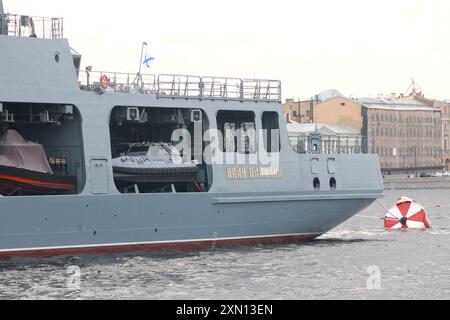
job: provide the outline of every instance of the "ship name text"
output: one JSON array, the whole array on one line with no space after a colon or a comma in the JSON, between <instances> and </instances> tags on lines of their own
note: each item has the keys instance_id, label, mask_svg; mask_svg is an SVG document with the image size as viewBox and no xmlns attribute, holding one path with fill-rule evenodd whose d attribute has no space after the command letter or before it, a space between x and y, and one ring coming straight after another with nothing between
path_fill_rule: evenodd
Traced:
<instances>
[{"instance_id":1,"label":"ship name text","mask_svg":"<svg viewBox=\"0 0 450 320\"><path fill-rule=\"evenodd\" d=\"M269 179L279 179L283 178L283 173L281 168L265 167L254 167L250 168L240 167L235 167L231 168L227 168L227 178L230 180L246 180Z\"/></svg>"}]
</instances>

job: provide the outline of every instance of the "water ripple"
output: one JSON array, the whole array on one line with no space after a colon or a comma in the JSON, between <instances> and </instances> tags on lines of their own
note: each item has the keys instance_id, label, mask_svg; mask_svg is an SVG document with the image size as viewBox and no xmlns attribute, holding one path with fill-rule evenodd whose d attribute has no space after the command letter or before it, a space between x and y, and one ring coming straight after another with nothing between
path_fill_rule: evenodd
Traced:
<instances>
[{"instance_id":1,"label":"water ripple","mask_svg":"<svg viewBox=\"0 0 450 320\"><path fill-rule=\"evenodd\" d=\"M448 190L432 191L411 190L409 196L425 203L440 203L441 207L431 206L430 213L435 228L428 232L385 232L380 219L384 213L376 204L361 214L372 219L357 217L315 241L306 243L277 246L263 246L184 252L170 251L147 254L136 254L97 256L61 257L44 260L18 259L0 262L0 299L222 299L226 300L249 299L419 299L425 296L431 299L450 299L450 271L448 267L450 259L450 227L450 215L443 199L447 199ZM367 290L368 270L370 266L377 266L381 274L381 290ZM81 289L68 286L68 266L79 266L81 273ZM400 195L397 191L388 191L383 202L393 204Z\"/></svg>"}]
</instances>

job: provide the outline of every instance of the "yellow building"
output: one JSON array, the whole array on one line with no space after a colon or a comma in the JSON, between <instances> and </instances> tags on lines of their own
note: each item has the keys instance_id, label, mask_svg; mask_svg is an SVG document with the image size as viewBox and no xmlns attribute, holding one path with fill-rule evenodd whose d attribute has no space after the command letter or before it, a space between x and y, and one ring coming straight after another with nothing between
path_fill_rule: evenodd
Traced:
<instances>
[{"instance_id":1,"label":"yellow building","mask_svg":"<svg viewBox=\"0 0 450 320\"><path fill-rule=\"evenodd\" d=\"M284 114L289 116L290 119L296 122L301 123L310 123L317 122L313 119L315 106L322 102L330 99L336 97L343 97L342 93L335 89L329 89L318 94L311 98L312 99L304 100L294 101L294 99L287 99L285 103L282 106Z\"/></svg>"},{"instance_id":2,"label":"yellow building","mask_svg":"<svg viewBox=\"0 0 450 320\"><path fill-rule=\"evenodd\" d=\"M296 102L292 99L287 99L285 103L282 106L284 114L289 116L293 121L300 123L312 123L312 117L315 104L316 105L320 102L314 99Z\"/></svg>"},{"instance_id":3,"label":"yellow building","mask_svg":"<svg viewBox=\"0 0 450 320\"><path fill-rule=\"evenodd\" d=\"M364 117L363 119L362 105L356 101L343 97L335 97L318 104L314 109L314 122L333 125L342 125L355 130L360 133L363 131Z\"/></svg>"}]
</instances>

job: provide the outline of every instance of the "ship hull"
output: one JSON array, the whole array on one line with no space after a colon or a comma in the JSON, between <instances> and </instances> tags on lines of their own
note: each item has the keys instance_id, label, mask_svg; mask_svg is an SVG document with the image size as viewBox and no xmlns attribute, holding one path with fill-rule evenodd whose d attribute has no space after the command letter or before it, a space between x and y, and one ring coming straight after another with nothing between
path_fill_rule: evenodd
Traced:
<instances>
[{"instance_id":1,"label":"ship hull","mask_svg":"<svg viewBox=\"0 0 450 320\"><path fill-rule=\"evenodd\" d=\"M92 246L44 248L39 248L23 250L23 249L0 252L0 260L4 260L14 258L49 258L57 256L94 255L139 252L172 251L187 251L207 249L227 248L243 246L266 245L281 245L298 243L311 241L321 236L322 234L306 234L304 235L288 235L247 238L227 239L214 239L190 241L184 241L145 243L104 245Z\"/></svg>"},{"instance_id":2,"label":"ship hull","mask_svg":"<svg viewBox=\"0 0 450 320\"><path fill-rule=\"evenodd\" d=\"M63 255L97 254L165 250L190 250L262 244L278 244L295 243L314 239L327 232L367 207L374 201L369 195L341 198L337 195L328 199L318 199L311 195L271 195L254 197L253 195L194 194L176 195L189 204L182 208L171 199L174 195L167 195L142 195L86 197L81 196L43 197L35 198L24 197L19 200L12 198L1 198L2 210L0 214L3 222L0 228L0 259L19 257L47 257ZM30 207L32 203L34 208L30 215ZM302 196L304 200L294 200Z\"/></svg>"}]
</instances>

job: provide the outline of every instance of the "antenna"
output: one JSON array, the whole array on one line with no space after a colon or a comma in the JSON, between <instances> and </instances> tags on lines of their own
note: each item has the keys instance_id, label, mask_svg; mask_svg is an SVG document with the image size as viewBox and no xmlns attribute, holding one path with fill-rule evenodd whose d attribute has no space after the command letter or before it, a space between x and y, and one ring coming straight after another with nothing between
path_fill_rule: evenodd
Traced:
<instances>
[{"instance_id":1,"label":"antenna","mask_svg":"<svg viewBox=\"0 0 450 320\"><path fill-rule=\"evenodd\" d=\"M0 0L0 35L8 35L7 28L7 18L4 13L3 2L4 1Z\"/></svg>"},{"instance_id":2,"label":"antenna","mask_svg":"<svg viewBox=\"0 0 450 320\"><path fill-rule=\"evenodd\" d=\"M141 55L139 67L139 69L135 79L134 80L132 85L136 84L140 91L141 90L140 86L142 86L142 73L141 75L142 68L142 64L144 52L144 48L149 45L148 44L146 41L142 42Z\"/></svg>"},{"instance_id":3,"label":"antenna","mask_svg":"<svg viewBox=\"0 0 450 320\"><path fill-rule=\"evenodd\" d=\"M145 47L148 46L147 42L144 41L142 44L141 55L139 67L138 75L141 75L142 65L144 50Z\"/></svg>"},{"instance_id":4,"label":"antenna","mask_svg":"<svg viewBox=\"0 0 450 320\"><path fill-rule=\"evenodd\" d=\"M411 94L413 96L421 95L422 94L422 90L421 86L417 84L414 80L413 78L412 81L410 85L407 90L406 89L405 95Z\"/></svg>"}]
</instances>

